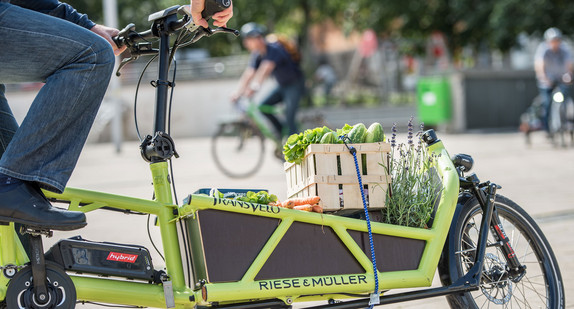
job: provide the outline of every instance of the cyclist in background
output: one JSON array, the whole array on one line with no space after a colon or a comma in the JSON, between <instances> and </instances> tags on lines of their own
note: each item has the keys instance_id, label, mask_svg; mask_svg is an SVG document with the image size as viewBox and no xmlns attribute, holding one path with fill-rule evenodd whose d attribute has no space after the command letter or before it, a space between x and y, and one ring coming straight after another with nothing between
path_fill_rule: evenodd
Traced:
<instances>
[{"instance_id":1,"label":"cyclist in background","mask_svg":"<svg viewBox=\"0 0 574 309\"><path fill-rule=\"evenodd\" d=\"M40 188L62 193L75 166L108 85L115 62L114 54L123 52L111 41L119 30L98 25L69 5L55 0L0 0L0 212L0 222L13 222L43 228L59 230L68 230L80 228L86 225L86 218L82 212L65 211L52 207ZM45 82L32 104L23 122L19 127L6 100L4 83L18 83L22 82ZM213 16L216 24L223 25L232 17L231 7ZM203 10L205 0L191 0L191 10L196 15Z\"/></svg>"},{"instance_id":2,"label":"cyclist in background","mask_svg":"<svg viewBox=\"0 0 574 309\"><path fill-rule=\"evenodd\" d=\"M556 28L548 28L544 34L544 40L537 48L534 59L534 64L538 87L545 111L545 115L543 121L543 125L546 131L550 131L548 122L549 118L552 97L552 91L558 86L566 98L569 94L569 89L572 82L573 64L571 52L568 46L562 40L562 34L560 30Z\"/></svg>"},{"instance_id":3,"label":"cyclist in background","mask_svg":"<svg viewBox=\"0 0 574 309\"><path fill-rule=\"evenodd\" d=\"M295 120L300 101L303 96L305 89L304 77L299 63L299 59L293 56L294 52L287 50L287 45L278 40L272 41L265 38L265 29L261 26L255 23L247 23L241 29L241 33L244 45L251 53L248 66L243 73L240 79L238 89L232 96L232 101L236 102L241 96L252 97L256 92L260 90L262 84L271 74L275 77L277 84L262 100L260 104L263 106L268 105L275 105L282 102L286 105L286 123L289 135L297 133L297 128ZM279 137L283 135L283 125L272 113L263 113L273 125Z\"/></svg>"}]
</instances>

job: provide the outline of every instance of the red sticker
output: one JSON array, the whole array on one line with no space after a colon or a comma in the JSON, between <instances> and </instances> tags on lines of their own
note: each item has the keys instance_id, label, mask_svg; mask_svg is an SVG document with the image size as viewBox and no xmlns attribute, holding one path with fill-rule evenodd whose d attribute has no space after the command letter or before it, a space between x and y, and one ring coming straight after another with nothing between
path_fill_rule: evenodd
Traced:
<instances>
[{"instance_id":1,"label":"red sticker","mask_svg":"<svg viewBox=\"0 0 574 309\"><path fill-rule=\"evenodd\" d=\"M122 262L133 263L135 263L138 256L138 255L129 254L113 252L110 252L107 258L107 260Z\"/></svg>"}]
</instances>

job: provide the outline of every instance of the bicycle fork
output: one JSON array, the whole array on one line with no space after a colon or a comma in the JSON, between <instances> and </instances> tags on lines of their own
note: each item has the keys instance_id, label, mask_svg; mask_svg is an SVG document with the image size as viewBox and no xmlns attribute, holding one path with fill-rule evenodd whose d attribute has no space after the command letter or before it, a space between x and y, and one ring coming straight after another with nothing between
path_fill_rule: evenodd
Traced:
<instances>
[{"instance_id":1,"label":"bicycle fork","mask_svg":"<svg viewBox=\"0 0 574 309\"><path fill-rule=\"evenodd\" d=\"M483 219L481 223L480 232L475 261L477 261L473 267L477 267L477 272L478 278L476 278L479 282L483 273L483 269L486 252L486 248L490 246L497 246L502 252L507 265L505 271L506 275L498 279L509 279L515 282L520 281L526 273L526 266L521 264L504 229L503 225L499 217L495 204L496 191L499 187L496 184L488 182L477 186L477 179L474 174L474 184L471 189L472 193L477 199L483 211ZM496 241L488 246L488 235L490 232Z\"/></svg>"}]
</instances>

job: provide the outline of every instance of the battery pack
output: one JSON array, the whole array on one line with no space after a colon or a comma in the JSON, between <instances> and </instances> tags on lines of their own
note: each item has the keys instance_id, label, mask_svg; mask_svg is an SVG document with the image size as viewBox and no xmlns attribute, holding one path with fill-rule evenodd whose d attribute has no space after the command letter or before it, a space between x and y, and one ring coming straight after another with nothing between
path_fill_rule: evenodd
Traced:
<instances>
[{"instance_id":1,"label":"battery pack","mask_svg":"<svg viewBox=\"0 0 574 309\"><path fill-rule=\"evenodd\" d=\"M151 257L149 252L146 248L141 246L120 244L105 242L95 242L83 239L79 236L61 240L52 246L46 254L46 260L50 260L61 265L68 271L73 271L81 273L87 273L111 276L124 277L130 279L138 279L150 281L154 281L154 270Z\"/></svg>"}]
</instances>

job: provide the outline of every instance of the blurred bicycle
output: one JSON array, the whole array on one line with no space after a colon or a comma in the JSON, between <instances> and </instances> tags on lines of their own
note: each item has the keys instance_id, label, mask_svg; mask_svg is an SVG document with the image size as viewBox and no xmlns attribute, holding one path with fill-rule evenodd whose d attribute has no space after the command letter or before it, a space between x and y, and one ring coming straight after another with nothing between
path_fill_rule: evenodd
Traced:
<instances>
[{"instance_id":1,"label":"blurred bicycle","mask_svg":"<svg viewBox=\"0 0 574 309\"><path fill-rule=\"evenodd\" d=\"M283 132L279 138L263 116L263 113L269 113L278 116L283 114L278 107L257 105L254 101L248 98L243 97L234 103L234 108L238 114L238 118L220 123L218 129L212 138L211 153L217 167L227 176L233 178L245 178L251 176L257 172L264 162L266 144L274 148L274 156L283 162L284 158L282 150L283 146L283 141L287 136L287 132ZM327 122L321 114L303 115L299 113L297 123L300 131L311 128L326 126Z\"/></svg>"},{"instance_id":2,"label":"blurred bicycle","mask_svg":"<svg viewBox=\"0 0 574 309\"><path fill-rule=\"evenodd\" d=\"M570 137L570 145L574 146L574 102L572 97L564 94L559 87L554 87L551 97L550 108L546 109L540 96L538 96L534 99L532 104L521 117L521 122L520 127L521 131L525 133L527 145L531 145L531 132L544 130L544 126L543 121L546 111L549 110L548 121L548 137L555 146L567 147L566 139L568 134Z\"/></svg>"}]
</instances>

